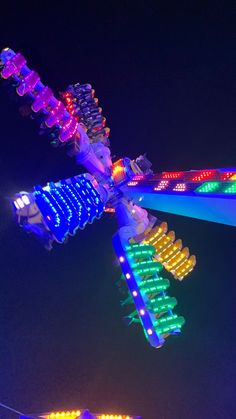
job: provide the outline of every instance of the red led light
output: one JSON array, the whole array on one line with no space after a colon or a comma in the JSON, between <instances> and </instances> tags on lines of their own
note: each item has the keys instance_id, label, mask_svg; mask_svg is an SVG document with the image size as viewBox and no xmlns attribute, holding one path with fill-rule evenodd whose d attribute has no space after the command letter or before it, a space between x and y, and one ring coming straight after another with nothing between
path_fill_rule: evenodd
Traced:
<instances>
[{"instance_id":1,"label":"red led light","mask_svg":"<svg viewBox=\"0 0 236 419\"><path fill-rule=\"evenodd\" d=\"M162 178L165 179L176 179L180 178L183 174L183 172L163 172L162 174Z\"/></svg>"},{"instance_id":2,"label":"red led light","mask_svg":"<svg viewBox=\"0 0 236 419\"><path fill-rule=\"evenodd\" d=\"M216 171L217 170L206 170L202 171L198 171L192 178L189 179L192 181L200 181L208 179L215 179Z\"/></svg>"},{"instance_id":3,"label":"red led light","mask_svg":"<svg viewBox=\"0 0 236 419\"><path fill-rule=\"evenodd\" d=\"M229 180L234 174L236 174L235 172L225 172L221 174L221 176L220 180L225 181L225 180Z\"/></svg>"}]
</instances>

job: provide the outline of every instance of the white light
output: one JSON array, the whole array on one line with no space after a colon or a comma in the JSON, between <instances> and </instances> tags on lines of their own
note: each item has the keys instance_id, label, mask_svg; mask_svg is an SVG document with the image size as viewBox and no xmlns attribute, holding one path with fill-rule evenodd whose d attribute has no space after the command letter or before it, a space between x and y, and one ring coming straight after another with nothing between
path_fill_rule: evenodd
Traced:
<instances>
[{"instance_id":1,"label":"white light","mask_svg":"<svg viewBox=\"0 0 236 419\"><path fill-rule=\"evenodd\" d=\"M123 263L125 259L123 258L125 257L121 256L120 255L119 260L122 264Z\"/></svg>"},{"instance_id":2,"label":"white light","mask_svg":"<svg viewBox=\"0 0 236 419\"><path fill-rule=\"evenodd\" d=\"M140 310L140 315L144 316L143 315L145 314L145 310L143 309Z\"/></svg>"},{"instance_id":3,"label":"white light","mask_svg":"<svg viewBox=\"0 0 236 419\"><path fill-rule=\"evenodd\" d=\"M141 202L143 200L143 196L139 198L139 202Z\"/></svg>"},{"instance_id":4,"label":"white light","mask_svg":"<svg viewBox=\"0 0 236 419\"><path fill-rule=\"evenodd\" d=\"M51 186L47 185L42 188L42 189L46 191L50 192L50 187Z\"/></svg>"},{"instance_id":5,"label":"white light","mask_svg":"<svg viewBox=\"0 0 236 419\"><path fill-rule=\"evenodd\" d=\"M19 208L23 208L24 207L24 203L22 202L21 198L17 198L16 203L18 204Z\"/></svg>"},{"instance_id":6,"label":"white light","mask_svg":"<svg viewBox=\"0 0 236 419\"><path fill-rule=\"evenodd\" d=\"M29 205L30 203L30 201L27 195L23 195L22 198L21 198L24 203L24 204Z\"/></svg>"},{"instance_id":7,"label":"white light","mask_svg":"<svg viewBox=\"0 0 236 419\"><path fill-rule=\"evenodd\" d=\"M135 298L138 294L137 291L133 291L132 293Z\"/></svg>"},{"instance_id":8,"label":"white light","mask_svg":"<svg viewBox=\"0 0 236 419\"><path fill-rule=\"evenodd\" d=\"M127 280L128 278L129 280L131 276L128 272L126 275Z\"/></svg>"},{"instance_id":9,"label":"white light","mask_svg":"<svg viewBox=\"0 0 236 419\"><path fill-rule=\"evenodd\" d=\"M147 331L148 335L152 335L153 332L152 329L148 329Z\"/></svg>"}]
</instances>

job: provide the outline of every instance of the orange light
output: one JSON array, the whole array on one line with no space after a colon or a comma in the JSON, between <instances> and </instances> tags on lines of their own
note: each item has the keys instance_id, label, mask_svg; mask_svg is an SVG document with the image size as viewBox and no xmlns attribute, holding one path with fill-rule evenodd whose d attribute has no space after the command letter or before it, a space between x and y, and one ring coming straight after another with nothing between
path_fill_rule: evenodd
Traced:
<instances>
[{"instance_id":1,"label":"orange light","mask_svg":"<svg viewBox=\"0 0 236 419\"><path fill-rule=\"evenodd\" d=\"M113 208L108 207L108 208L105 209L105 212L110 213L115 213L115 209Z\"/></svg>"},{"instance_id":2,"label":"orange light","mask_svg":"<svg viewBox=\"0 0 236 419\"><path fill-rule=\"evenodd\" d=\"M66 411L58 412L60 411L54 412L52 412L46 416L44 417L47 419L76 419L81 415L81 411L79 410L75 411L76 410L72 411Z\"/></svg>"},{"instance_id":3,"label":"orange light","mask_svg":"<svg viewBox=\"0 0 236 419\"><path fill-rule=\"evenodd\" d=\"M113 176L116 176L122 172L123 172L123 167L121 166L115 166L112 173L113 173Z\"/></svg>"},{"instance_id":4,"label":"orange light","mask_svg":"<svg viewBox=\"0 0 236 419\"><path fill-rule=\"evenodd\" d=\"M112 176L115 182L117 183L125 179L125 170L122 159L120 159L114 163L112 167Z\"/></svg>"}]
</instances>

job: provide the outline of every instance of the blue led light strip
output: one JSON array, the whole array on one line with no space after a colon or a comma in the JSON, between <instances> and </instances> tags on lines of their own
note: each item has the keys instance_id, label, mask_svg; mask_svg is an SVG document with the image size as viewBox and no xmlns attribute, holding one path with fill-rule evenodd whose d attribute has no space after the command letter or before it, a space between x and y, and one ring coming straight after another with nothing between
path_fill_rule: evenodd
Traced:
<instances>
[{"instance_id":1,"label":"blue led light strip","mask_svg":"<svg viewBox=\"0 0 236 419\"><path fill-rule=\"evenodd\" d=\"M122 243L118 234L113 238L113 245L119 259L122 271L126 280L127 285L134 303L142 326L146 337L151 346L158 347L162 346L167 336L180 333L180 328L185 322L184 318L173 313L172 309L177 304L177 300L173 297L169 297L165 291L169 286L169 280L159 276L159 271L162 265L152 258L155 250L152 246L144 243L131 244L127 243Z\"/></svg>"},{"instance_id":2,"label":"blue led light strip","mask_svg":"<svg viewBox=\"0 0 236 419\"><path fill-rule=\"evenodd\" d=\"M36 186L34 194L36 202L42 215L44 222L50 231L53 233L55 240L61 243L63 242L68 234L74 235L78 228L83 229L87 223L87 222L92 223L95 218L100 218L104 210L104 204L98 192L93 185L83 174L75 178L71 178L57 183L50 182L46 187Z\"/></svg>"},{"instance_id":3,"label":"blue led light strip","mask_svg":"<svg viewBox=\"0 0 236 419\"><path fill-rule=\"evenodd\" d=\"M146 308L148 300L140 291L138 280L138 274L134 275L132 270L131 265L126 255L126 252L121 242L120 238L117 233L113 238L112 242L116 253L120 261L122 260L121 267L123 273L126 280L127 285L131 294L138 313L140 313L140 310L145 310L145 315L140 317L141 322L146 336L150 344L155 348L160 347L164 344L165 340L155 329L155 316L150 314Z\"/></svg>"},{"instance_id":4,"label":"blue led light strip","mask_svg":"<svg viewBox=\"0 0 236 419\"><path fill-rule=\"evenodd\" d=\"M56 240L61 243L65 240L66 235L68 234L69 228L68 222L66 218L63 210L58 203L51 194L40 186L35 186L35 190L34 194L37 205L43 217L45 223L53 234Z\"/></svg>"}]
</instances>

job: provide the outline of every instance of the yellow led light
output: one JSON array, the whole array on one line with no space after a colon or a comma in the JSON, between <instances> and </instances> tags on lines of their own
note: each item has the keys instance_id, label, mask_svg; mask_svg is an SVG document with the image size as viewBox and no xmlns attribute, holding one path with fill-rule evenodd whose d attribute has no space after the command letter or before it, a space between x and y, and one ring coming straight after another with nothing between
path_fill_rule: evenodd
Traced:
<instances>
[{"instance_id":1,"label":"yellow led light","mask_svg":"<svg viewBox=\"0 0 236 419\"><path fill-rule=\"evenodd\" d=\"M75 411L70 411L54 412L50 413L47 417L48 419L52 419L56 418L61 419L65 418L70 419L74 419L78 418L81 414L81 411L79 410Z\"/></svg>"}]
</instances>

